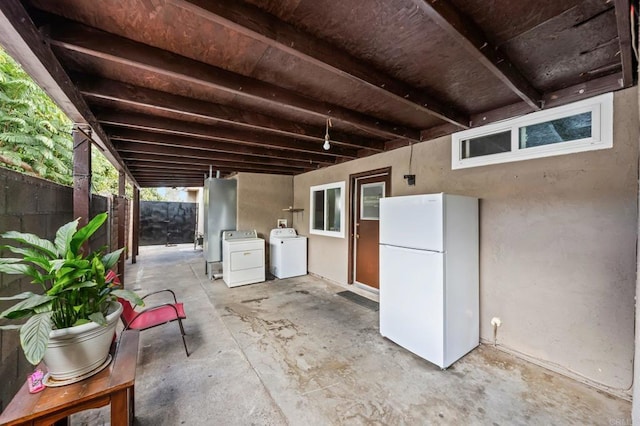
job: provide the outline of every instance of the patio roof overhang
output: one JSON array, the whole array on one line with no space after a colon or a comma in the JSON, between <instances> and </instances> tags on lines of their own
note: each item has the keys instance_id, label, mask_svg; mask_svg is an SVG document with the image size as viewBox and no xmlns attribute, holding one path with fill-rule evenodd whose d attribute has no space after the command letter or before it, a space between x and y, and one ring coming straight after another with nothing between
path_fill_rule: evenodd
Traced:
<instances>
[{"instance_id":1,"label":"patio roof overhang","mask_svg":"<svg viewBox=\"0 0 640 426\"><path fill-rule=\"evenodd\" d=\"M531 4L506 0L395 0L380 2L299 0L286 2L265 0L234 1L172 0L156 1L6 0L0 3L0 43L13 55L74 121L92 127L92 138L112 162L138 186L200 186L210 166L226 174L243 171L293 175L404 146L476 126L634 85L636 61L632 53L629 0L548 0ZM322 148L329 118L331 149Z\"/></svg>"}]
</instances>

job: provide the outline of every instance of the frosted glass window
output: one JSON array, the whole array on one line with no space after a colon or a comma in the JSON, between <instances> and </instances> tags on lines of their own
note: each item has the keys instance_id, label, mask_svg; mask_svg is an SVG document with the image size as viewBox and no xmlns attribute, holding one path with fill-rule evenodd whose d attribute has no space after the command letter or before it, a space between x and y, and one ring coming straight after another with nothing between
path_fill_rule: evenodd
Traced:
<instances>
[{"instance_id":1,"label":"frosted glass window","mask_svg":"<svg viewBox=\"0 0 640 426\"><path fill-rule=\"evenodd\" d=\"M379 203L380 198L384 197L385 183L383 182L379 182L377 183L363 184L361 187L360 210L360 218L367 220L379 220Z\"/></svg>"}]
</instances>

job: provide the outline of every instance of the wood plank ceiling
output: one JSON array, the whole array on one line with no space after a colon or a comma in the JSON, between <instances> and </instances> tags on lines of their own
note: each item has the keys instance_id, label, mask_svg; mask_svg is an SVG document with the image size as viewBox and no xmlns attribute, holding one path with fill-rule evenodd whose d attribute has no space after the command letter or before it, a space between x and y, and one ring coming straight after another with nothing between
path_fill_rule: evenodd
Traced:
<instances>
[{"instance_id":1,"label":"wood plank ceiling","mask_svg":"<svg viewBox=\"0 0 640 426\"><path fill-rule=\"evenodd\" d=\"M452 132L633 85L635 60L632 54L629 0L541 0L534 3L509 0L220 0L93 0L4 0L0 10L16 26L34 26L37 37L22 36L36 50L44 38L48 68L62 69L53 76L66 92L77 91L76 107L98 134L104 135L113 154L140 186L200 186L210 165L224 175L235 172L297 174L434 138ZM330 117L330 150L323 150L326 123Z\"/></svg>"}]
</instances>

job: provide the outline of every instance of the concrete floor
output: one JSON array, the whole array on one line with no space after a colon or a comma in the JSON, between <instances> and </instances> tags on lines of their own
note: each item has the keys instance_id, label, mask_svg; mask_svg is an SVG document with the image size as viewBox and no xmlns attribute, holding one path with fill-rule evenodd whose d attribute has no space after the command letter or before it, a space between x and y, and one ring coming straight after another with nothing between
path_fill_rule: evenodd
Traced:
<instances>
[{"instance_id":1,"label":"concrete floor","mask_svg":"<svg viewBox=\"0 0 640 426\"><path fill-rule=\"evenodd\" d=\"M360 424L397 425L401 424L508 425L630 424L631 404L485 345L481 346L444 371L381 337L378 331L378 313L337 295L343 288L310 276L280 280L229 289L222 280L210 281L205 278L202 252L194 252L192 244L173 247L142 247L137 264L127 266L127 286L144 292L171 287L185 303L188 317L186 321L187 343L192 354L187 359L181 343L177 323L142 332L136 383L136 423L140 425L325 425ZM72 424L108 424L108 409L73 416Z\"/></svg>"}]
</instances>

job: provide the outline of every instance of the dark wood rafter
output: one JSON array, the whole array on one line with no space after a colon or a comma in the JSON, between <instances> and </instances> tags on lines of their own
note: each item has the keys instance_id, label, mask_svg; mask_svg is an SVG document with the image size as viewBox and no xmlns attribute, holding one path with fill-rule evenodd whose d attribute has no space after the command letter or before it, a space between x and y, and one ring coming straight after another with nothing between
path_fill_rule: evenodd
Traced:
<instances>
[{"instance_id":1,"label":"dark wood rafter","mask_svg":"<svg viewBox=\"0 0 640 426\"><path fill-rule=\"evenodd\" d=\"M51 44L61 48L115 63L146 72L151 72L161 76L174 78L189 84L194 84L253 99L263 100L283 108L311 114L323 120L330 117L337 122L345 122L379 137L419 140L419 131L372 117L339 106L313 100L279 87L234 73L181 56L135 42L81 25L66 21L52 26L48 32Z\"/></svg>"},{"instance_id":2,"label":"dark wood rafter","mask_svg":"<svg viewBox=\"0 0 640 426\"><path fill-rule=\"evenodd\" d=\"M241 132L229 127L223 128L219 126L215 126L164 118L141 114L112 111L105 111L97 110L96 115L99 122L103 125L115 126L145 131L215 140L223 140L236 141L240 139L247 141L254 139L261 144L269 144L270 141L277 146L276 142L283 139L263 132ZM375 152L380 152L384 150L384 142L373 139L363 138L356 143L349 141L345 142L345 139L335 140L332 132L332 144L349 148L369 149Z\"/></svg>"},{"instance_id":3,"label":"dark wood rafter","mask_svg":"<svg viewBox=\"0 0 640 426\"><path fill-rule=\"evenodd\" d=\"M633 59L631 35L631 31L635 30L631 28L630 17L630 0L615 0L615 6L616 20L618 31L618 35L620 50L620 57L622 65L622 73L623 87L629 87L634 84L633 71Z\"/></svg>"},{"instance_id":4,"label":"dark wood rafter","mask_svg":"<svg viewBox=\"0 0 640 426\"><path fill-rule=\"evenodd\" d=\"M170 179L175 181L189 179L200 182L196 186L202 186L203 181L208 172L184 174L173 174L161 171L145 170L147 171L137 171L140 176L144 175L144 179L140 180L148 180L154 177L165 180L169 180ZM230 174L239 172L258 173L274 173L273 169L269 167L259 168L261 167L242 167L238 169L237 167L229 167L224 164L212 164L212 168L214 172L220 171L225 176ZM277 174L292 175L296 174L296 171L275 169L278 170Z\"/></svg>"},{"instance_id":5,"label":"dark wood rafter","mask_svg":"<svg viewBox=\"0 0 640 426\"><path fill-rule=\"evenodd\" d=\"M235 143L206 140L196 138L177 136L134 130L108 127L107 131L112 141L128 141L167 146L168 147L196 149L230 153L240 153L248 155L259 155L267 157L290 158L303 158L308 161L312 161L328 163L334 162L336 157L343 157L347 159L356 159L356 153L353 149L337 148L322 152L311 147L301 145L289 144L292 146L274 146L244 143Z\"/></svg>"},{"instance_id":6,"label":"dark wood rafter","mask_svg":"<svg viewBox=\"0 0 640 426\"><path fill-rule=\"evenodd\" d=\"M622 73L617 73L609 75L545 94L543 100L546 108L553 107L606 93L623 87L623 78ZM471 120L472 127L476 127L502 120L506 117L512 117L525 114L531 112L532 108L523 102L511 105L494 110L472 115Z\"/></svg>"},{"instance_id":7,"label":"dark wood rafter","mask_svg":"<svg viewBox=\"0 0 640 426\"><path fill-rule=\"evenodd\" d=\"M338 146L329 151L324 151L319 144L303 140L298 140L253 132L248 132L231 128L220 128L214 129L205 137L201 134L190 136L175 133L158 131L150 128L143 129L124 126L117 124L104 122L106 132L114 139L140 140L145 135L150 135L155 141L175 141L181 146L188 145L198 147L203 147L219 145L229 147L228 152L234 152L232 145L238 145L237 151L242 151L244 145L262 147L292 151L313 153L326 156L327 158L336 157L356 158L356 149Z\"/></svg>"},{"instance_id":8,"label":"dark wood rafter","mask_svg":"<svg viewBox=\"0 0 640 426\"><path fill-rule=\"evenodd\" d=\"M82 94L87 97L115 101L121 104L147 108L152 112L157 111L171 112L199 119L209 120L213 123L225 123L256 131L269 132L283 136L314 141L321 147L325 131L325 127L316 127L284 120L227 106L176 95L110 80L97 80L85 75L75 79ZM330 136L338 141L345 139L355 140L355 137L336 131L332 131Z\"/></svg>"},{"instance_id":9,"label":"dark wood rafter","mask_svg":"<svg viewBox=\"0 0 640 426\"><path fill-rule=\"evenodd\" d=\"M311 0L278 1L274 0L179 0L112 2L109 6L81 0L7 0L0 3L0 41L75 122L93 128L93 141L136 186L199 186L210 165L224 176L239 172L272 173L296 175L444 136L453 132L576 101L636 84L636 62L632 44L630 0L563 0L542 2L534 8L505 0L395 0L365 5L355 0L320 4ZM329 151L323 149L327 117L332 119Z\"/></svg>"},{"instance_id":10,"label":"dark wood rafter","mask_svg":"<svg viewBox=\"0 0 640 426\"><path fill-rule=\"evenodd\" d=\"M193 150L186 149L182 151L160 148L155 149L144 144L140 144L127 142L117 144L124 160L128 163L132 161L141 161L159 163L166 165L181 165L183 168L190 165L205 165L207 167L213 163L222 163L256 165L264 167L272 167L276 168L280 167L297 169L301 172L312 170L326 165L318 164L313 164L308 161L302 160L271 158L255 156L250 156Z\"/></svg>"},{"instance_id":11,"label":"dark wood rafter","mask_svg":"<svg viewBox=\"0 0 640 426\"><path fill-rule=\"evenodd\" d=\"M78 90L35 26L24 7L19 0L8 0L0 2L0 35L3 47L15 58L17 58L28 73L39 81L65 112L77 123L87 123L99 140L98 142L103 153L116 168L122 168L136 187L138 184L111 144Z\"/></svg>"},{"instance_id":12,"label":"dark wood rafter","mask_svg":"<svg viewBox=\"0 0 640 426\"><path fill-rule=\"evenodd\" d=\"M345 53L341 49L302 31L262 11L256 7L233 0L228 0L212 2L204 0L168 0L168 2L199 16L227 27L231 30L248 36L305 61L310 62L319 67L334 73L347 76L360 84L364 84L384 95L411 106L416 109L457 125L462 129L469 127L467 115L420 91L404 83Z\"/></svg>"},{"instance_id":13,"label":"dark wood rafter","mask_svg":"<svg viewBox=\"0 0 640 426\"><path fill-rule=\"evenodd\" d=\"M511 62L506 55L490 42L481 29L468 17L462 13L446 0L413 0L414 4L459 44L466 49L471 56L480 62L534 110L540 110L542 98L538 92L525 78Z\"/></svg>"},{"instance_id":14,"label":"dark wood rafter","mask_svg":"<svg viewBox=\"0 0 640 426\"><path fill-rule=\"evenodd\" d=\"M163 173L169 176L184 176L193 175L202 176L208 172L209 166L204 166L190 167L189 171L185 172L184 168L178 169L165 164L159 165L156 163L151 162L147 163L143 162L128 162L128 166L135 172L154 172ZM265 170L264 166L244 164L218 162L214 165L218 167L224 167L228 169L235 168L242 168L246 170ZM300 173L300 169L286 168L269 167L269 170L277 171L279 173L288 173L286 174Z\"/></svg>"}]
</instances>

